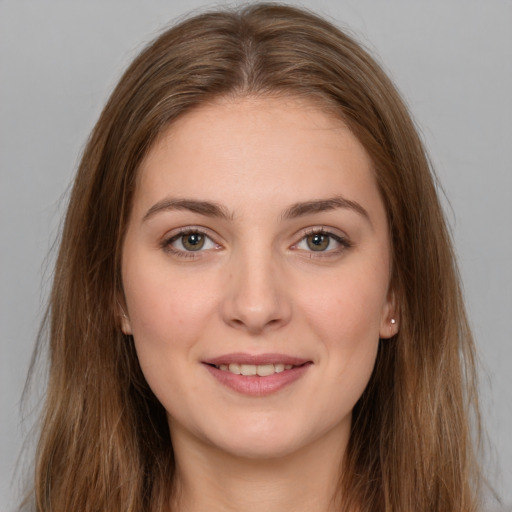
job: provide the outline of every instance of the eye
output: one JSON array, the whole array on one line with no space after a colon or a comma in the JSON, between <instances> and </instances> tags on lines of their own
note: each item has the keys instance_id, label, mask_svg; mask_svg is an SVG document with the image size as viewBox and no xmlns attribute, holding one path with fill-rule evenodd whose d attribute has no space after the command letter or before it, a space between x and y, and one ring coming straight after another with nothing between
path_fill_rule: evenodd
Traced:
<instances>
[{"instance_id":1,"label":"eye","mask_svg":"<svg viewBox=\"0 0 512 512\"><path fill-rule=\"evenodd\" d=\"M327 231L323 229L313 231L304 236L294 248L310 252L327 253L338 253L351 246L351 245L347 239L343 237Z\"/></svg>"},{"instance_id":2,"label":"eye","mask_svg":"<svg viewBox=\"0 0 512 512\"><path fill-rule=\"evenodd\" d=\"M178 254L183 253L188 253L199 252L204 250L215 249L219 246L207 235L205 233L198 230L185 230L187 231L182 231L165 240L162 246L167 250Z\"/></svg>"}]
</instances>

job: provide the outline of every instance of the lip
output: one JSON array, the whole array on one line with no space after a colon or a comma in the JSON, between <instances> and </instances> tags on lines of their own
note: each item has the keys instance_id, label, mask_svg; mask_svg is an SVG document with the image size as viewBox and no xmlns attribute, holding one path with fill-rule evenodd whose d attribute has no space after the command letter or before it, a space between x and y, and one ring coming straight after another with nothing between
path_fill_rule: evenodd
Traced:
<instances>
[{"instance_id":1,"label":"lip","mask_svg":"<svg viewBox=\"0 0 512 512\"><path fill-rule=\"evenodd\" d=\"M302 377L313 363L309 360L282 354L264 354L258 355L239 353L232 353L210 359L203 361L203 365L207 370L218 382L240 394L257 397L266 396L275 393L288 386ZM238 375L215 367L223 364L228 365L232 363L259 365L278 363L295 366L291 369L287 370L267 376L262 377L258 376L248 376Z\"/></svg>"}]
</instances>

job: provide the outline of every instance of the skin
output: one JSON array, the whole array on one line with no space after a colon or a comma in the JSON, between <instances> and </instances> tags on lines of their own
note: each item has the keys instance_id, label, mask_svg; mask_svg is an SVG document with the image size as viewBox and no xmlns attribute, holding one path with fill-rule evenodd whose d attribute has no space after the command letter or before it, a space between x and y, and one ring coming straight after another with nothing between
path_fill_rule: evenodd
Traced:
<instances>
[{"instance_id":1,"label":"skin","mask_svg":"<svg viewBox=\"0 0 512 512\"><path fill-rule=\"evenodd\" d=\"M350 430L352 410L371 376L380 338L390 338L398 330L392 294L390 290L390 246L386 215L367 152L343 123L309 103L292 98L246 97L206 104L184 116L163 133L148 154L141 167L123 250L122 271L125 300L123 332L133 335L141 367L150 386L167 411L177 468L177 510L319 510L329 510ZM310 362L299 379L277 391L263 396L246 395L227 387L211 375L203 361L229 353L294 355ZM226 214L221 217L167 204L176 199L213 202ZM339 207L290 214L292 205L335 198L351 201ZM179 235L181 229L204 231L205 243L200 251L186 251L189 234ZM322 231L326 249L312 250L313 231Z\"/></svg>"}]
</instances>

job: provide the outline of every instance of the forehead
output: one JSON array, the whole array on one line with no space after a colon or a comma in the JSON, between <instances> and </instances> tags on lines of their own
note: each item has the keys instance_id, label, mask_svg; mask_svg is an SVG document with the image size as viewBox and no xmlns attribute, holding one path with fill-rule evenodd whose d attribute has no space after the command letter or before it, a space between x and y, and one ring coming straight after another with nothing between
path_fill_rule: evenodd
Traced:
<instances>
[{"instance_id":1,"label":"forehead","mask_svg":"<svg viewBox=\"0 0 512 512\"><path fill-rule=\"evenodd\" d=\"M224 99L198 107L180 118L162 133L148 153L141 166L136 193L136 202L149 206L166 194L179 197L199 197L221 202L230 201L230 207L244 209L248 204L266 206L274 202L289 203L337 195L351 195L354 200L379 200L372 163L365 149L344 123L319 107L318 103L290 97L244 97L233 99Z\"/></svg>"}]
</instances>

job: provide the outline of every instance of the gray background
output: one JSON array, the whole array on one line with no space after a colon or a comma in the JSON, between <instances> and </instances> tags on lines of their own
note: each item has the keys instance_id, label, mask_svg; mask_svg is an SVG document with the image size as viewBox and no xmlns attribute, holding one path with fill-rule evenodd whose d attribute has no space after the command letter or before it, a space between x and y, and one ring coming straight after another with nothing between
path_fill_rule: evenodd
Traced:
<instances>
[{"instance_id":1,"label":"gray background","mask_svg":"<svg viewBox=\"0 0 512 512\"><path fill-rule=\"evenodd\" d=\"M485 453L489 477L507 503L512 503L512 222L512 0L437 0L433 1L403 0L303 1L303 4L351 29L377 55L406 98L419 125L448 198L446 204L460 262L471 321L477 339L482 365L482 409L490 443ZM57 1L0 0L0 227L1 231L0 300L0 511L10 510L19 485L12 475L32 415L23 427L19 413L20 397L51 274L52 261L51 244L57 234L67 191L87 136L106 99L124 67L148 41L172 19L212 2L167 0Z\"/></svg>"}]
</instances>

